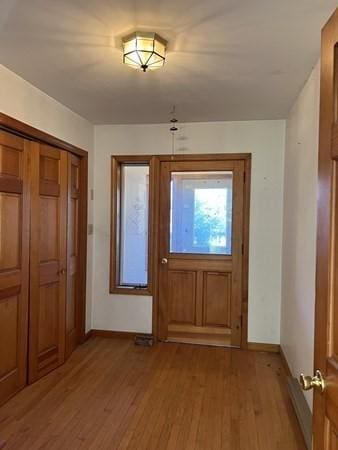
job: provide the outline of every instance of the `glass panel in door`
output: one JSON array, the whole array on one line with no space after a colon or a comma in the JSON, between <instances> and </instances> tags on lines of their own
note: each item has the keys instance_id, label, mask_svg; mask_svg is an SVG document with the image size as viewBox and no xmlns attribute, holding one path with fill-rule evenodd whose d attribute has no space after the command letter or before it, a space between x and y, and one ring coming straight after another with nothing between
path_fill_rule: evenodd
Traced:
<instances>
[{"instance_id":1,"label":"glass panel in door","mask_svg":"<svg viewBox=\"0 0 338 450\"><path fill-rule=\"evenodd\" d=\"M233 185L233 173L228 171L206 172L171 172L170 211L170 253L221 255L232 255L232 207Z\"/></svg>"}]
</instances>

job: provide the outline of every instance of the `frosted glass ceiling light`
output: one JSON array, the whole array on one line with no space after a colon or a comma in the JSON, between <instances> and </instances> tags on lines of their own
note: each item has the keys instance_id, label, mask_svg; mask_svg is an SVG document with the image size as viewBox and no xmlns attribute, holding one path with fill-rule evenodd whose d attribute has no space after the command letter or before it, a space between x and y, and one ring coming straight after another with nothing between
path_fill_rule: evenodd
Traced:
<instances>
[{"instance_id":1,"label":"frosted glass ceiling light","mask_svg":"<svg viewBox=\"0 0 338 450\"><path fill-rule=\"evenodd\" d=\"M157 69L163 66L165 61L166 47L167 43L165 40L155 33L149 32L141 32L137 31L123 38L123 62L128 65L136 69L140 69L144 71Z\"/></svg>"}]
</instances>

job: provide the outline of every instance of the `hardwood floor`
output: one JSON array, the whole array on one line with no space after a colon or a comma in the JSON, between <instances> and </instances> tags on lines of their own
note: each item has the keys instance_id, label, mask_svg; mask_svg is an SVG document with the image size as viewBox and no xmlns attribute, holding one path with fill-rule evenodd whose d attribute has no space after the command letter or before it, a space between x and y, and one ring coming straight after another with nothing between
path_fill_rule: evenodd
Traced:
<instances>
[{"instance_id":1,"label":"hardwood floor","mask_svg":"<svg viewBox=\"0 0 338 450\"><path fill-rule=\"evenodd\" d=\"M135 346L132 341L124 339L109 339L93 337L74 352L66 364L22 391L0 409L0 440L6 441L5 449L71 449L141 449L266 450L306 450L286 389L285 376L279 355L221 348L176 344L159 344L151 348Z\"/></svg>"}]
</instances>

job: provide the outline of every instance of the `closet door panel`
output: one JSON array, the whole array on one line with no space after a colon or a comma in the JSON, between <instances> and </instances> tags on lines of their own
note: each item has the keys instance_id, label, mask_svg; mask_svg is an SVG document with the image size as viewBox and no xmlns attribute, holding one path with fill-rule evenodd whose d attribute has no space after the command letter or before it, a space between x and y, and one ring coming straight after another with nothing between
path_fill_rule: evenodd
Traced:
<instances>
[{"instance_id":1,"label":"closet door panel","mask_svg":"<svg viewBox=\"0 0 338 450\"><path fill-rule=\"evenodd\" d=\"M0 130L0 405L19 390L26 384L27 368L28 306L29 274L29 186L28 159L29 143L18 137Z\"/></svg>"},{"instance_id":2,"label":"closet door panel","mask_svg":"<svg viewBox=\"0 0 338 450\"><path fill-rule=\"evenodd\" d=\"M32 157L32 181L31 256L30 321L29 378L31 383L63 363L65 352L65 321L66 273L67 191L67 152L44 145L33 144Z\"/></svg>"},{"instance_id":3,"label":"closet door panel","mask_svg":"<svg viewBox=\"0 0 338 450\"><path fill-rule=\"evenodd\" d=\"M74 155L69 153L68 156L68 209L67 242L67 288L66 311L66 357L73 351L77 344L79 336L78 330L79 296L80 291L79 288L79 214L80 188L80 159Z\"/></svg>"}]
</instances>

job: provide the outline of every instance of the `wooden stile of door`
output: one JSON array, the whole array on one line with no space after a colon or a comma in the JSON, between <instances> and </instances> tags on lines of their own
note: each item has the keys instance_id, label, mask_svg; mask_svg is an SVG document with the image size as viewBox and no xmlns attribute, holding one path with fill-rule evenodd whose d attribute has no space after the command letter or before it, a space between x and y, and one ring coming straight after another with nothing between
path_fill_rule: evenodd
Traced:
<instances>
[{"instance_id":1,"label":"wooden stile of door","mask_svg":"<svg viewBox=\"0 0 338 450\"><path fill-rule=\"evenodd\" d=\"M28 161L28 141L0 130L0 405L26 385L27 364L28 316L29 272L29 184Z\"/></svg>"},{"instance_id":2,"label":"wooden stile of door","mask_svg":"<svg viewBox=\"0 0 338 450\"><path fill-rule=\"evenodd\" d=\"M338 164L338 26L338 9L324 28L322 34L321 73L320 128L319 151L319 173L317 251L316 297L315 332L315 369L320 371L325 383L324 393L321 389L321 378L319 373L312 379L308 376L307 388L316 387L314 399L313 430L313 450L338 450Z\"/></svg>"},{"instance_id":3,"label":"wooden stile of door","mask_svg":"<svg viewBox=\"0 0 338 450\"><path fill-rule=\"evenodd\" d=\"M66 305L67 259L67 186L68 157L67 152L43 144L32 143L31 160L31 238L30 261L30 312L29 335L29 382L31 383L63 363L65 356L65 341L66 331L65 327Z\"/></svg>"},{"instance_id":4,"label":"wooden stile of door","mask_svg":"<svg viewBox=\"0 0 338 450\"><path fill-rule=\"evenodd\" d=\"M244 220L244 180L245 164L243 160L225 160L186 161L162 161L160 171L161 187L160 198L159 241L160 268L159 273L159 324L158 339L178 342L241 346L242 318L242 291ZM224 236L226 228L231 235Z\"/></svg>"},{"instance_id":5,"label":"wooden stile of door","mask_svg":"<svg viewBox=\"0 0 338 450\"><path fill-rule=\"evenodd\" d=\"M80 301L79 296L79 238L80 186L80 158L68 152L68 203L67 236L67 284L66 307L66 343L65 354L67 358L70 355L77 345L79 338L78 322L77 318L79 314L78 310Z\"/></svg>"}]
</instances>

